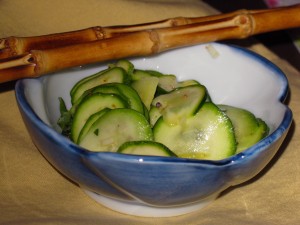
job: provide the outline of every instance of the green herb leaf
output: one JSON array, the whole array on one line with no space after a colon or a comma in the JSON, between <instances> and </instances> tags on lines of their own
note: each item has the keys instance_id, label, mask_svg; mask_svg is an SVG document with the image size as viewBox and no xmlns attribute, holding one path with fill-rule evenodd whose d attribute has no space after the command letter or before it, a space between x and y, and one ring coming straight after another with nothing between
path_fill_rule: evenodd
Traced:
<instances>
[{"instance_id":1,"label":"green herb leaf","mask_svg":"<svg viewBox=\"0 0 300 225\"><path fill-rule=\"evenodd\" d=\"M72 120L73 119L72 114L68 110L63 99L61 98L59 98L60 106L60 113L61 115L57 122L57 123L60 127L62 130L62 134L69 137L70 136Z\"/></svg>"}]
</instances>

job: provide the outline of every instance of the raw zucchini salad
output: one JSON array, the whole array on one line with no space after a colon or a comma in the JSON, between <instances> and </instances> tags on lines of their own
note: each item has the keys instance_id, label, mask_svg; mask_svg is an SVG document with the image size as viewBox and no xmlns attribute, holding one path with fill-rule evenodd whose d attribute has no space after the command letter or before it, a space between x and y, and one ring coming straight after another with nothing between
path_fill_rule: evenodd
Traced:
<instances>
[{"instance_id":1,"label":"raw zucchini salad","mask_svg":"<svg viewBox=\"0 0 300 225\"><path fill-rule=\"evenodd\" d=\"M157 71L136 69L130 61L120 60L114 64L108 65L107 69L87 77L76 83L70 92L72 107L67 109L64 100L60 98L60 108L61 116L58 121L64 135L68 136L75 143L91 151L117 152L126 154L149 155L215 160L219 160L240 152L256 143L268 134L269 129L266 123L249 111L231 106L215 104L210 97L207 88L195 80L178 81L175 75L163 74Z\"/></svg>"}]
</instances>

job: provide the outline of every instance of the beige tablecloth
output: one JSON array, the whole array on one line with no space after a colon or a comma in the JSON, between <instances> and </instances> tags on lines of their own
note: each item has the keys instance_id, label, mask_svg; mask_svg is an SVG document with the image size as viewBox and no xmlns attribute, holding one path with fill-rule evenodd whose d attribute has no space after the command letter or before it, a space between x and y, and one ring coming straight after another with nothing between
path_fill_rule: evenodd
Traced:
<instances>
[{"instance_id":1,"label":"beige tablecloth","mask_svg":"<svg viewBox=\"0 0 300 225\"><path fill-rule=\"evenodd\" d=\"M170 218L142 218L125 215L112 211L100 205L85 195L77 185L69 181L54 169L42 156L33 144L26 130L17 107L12 83L0 85L0 224L56 224L72 225L107 224L207 224L300 224L300 144L299 140L300 110L299 100L300 92L300 74L283 59L279 58L260 44L248 46L268 58L280 67L286 74L290 82L291 94L288 102L294 114L294 122L287 139L278 153L268 167L254 179L244 184L226 191L221 197L205 208L196 212L182 216ZM96 0L0 0L0 37L13 36L28 36L67 31L85 28L97 25L111 25L139 23L179 16L201 16L217 12L205 5L199 0L116 0L110 1Z\"/></svg>"}]
</instances>

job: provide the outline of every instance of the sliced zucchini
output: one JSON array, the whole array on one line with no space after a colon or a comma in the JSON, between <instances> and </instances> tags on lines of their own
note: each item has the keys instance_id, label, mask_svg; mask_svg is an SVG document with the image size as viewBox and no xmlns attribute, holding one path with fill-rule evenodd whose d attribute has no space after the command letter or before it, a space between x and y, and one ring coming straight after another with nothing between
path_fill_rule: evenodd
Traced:
<instances>
[{"instance_id":1,"label":"sliced zucchini","mask_svg":"<svg viewBox=\"0 0 300 225\"><path fill-rule=\"evenodd\" d=\"M198 82L199 81L193 80L186 80L184 81L178 82L177 87L185 87L195 85L203 85ZM211 98L208 92L208 90L206 90L206 101L211 102ZM203 86L206 88L204 85Z\"/></svg>"},{"instance_id":2,"label":"sliced zucchini","mask_svg":"<svg viewBox=\"0 0 300 225\"><path fill-rule=\"evenodd\" d=\"M104 151L115 152L118 150L119 146L126 142L133 141L147 140L149 141L153 140L153 135L151 127L149 123L144 116L140 113L131 109L122 108L118 109L114 109L107 112L96 121L89 130L85 137L78 143L83 147L92 151Z\"/></svg>"},{"instance_id":3,"label":"sliced zucchini","mask_svg":"<svg viewBox=\"0 0 300 225\"><path fill-rule=\"evenodd\" d=\"M123 98L127 103L129 108L131 108L139 112L144 113L144 109L143 104L140 97L136 91L131 87L128 85L121 83L108 83L110 84L106 84L98 86L92 90L92 93L97 93L97 92L117 94Z\"/></svg>"},{"instance_id":4,"label":"sliced zucchini","mask_svg":"<svg viewBox=\"0 0 300 225\"><path fill-rule=\"evenodd\" d=\"M99 93L116 94L123 98L128 104L128 107L138 111L142 113L144 113L144 107L141 99L137 92L131 87L128 85L121 83L106 83L108 84L103 84L90 89L84 92L81 96L73 105L71 109L71 111L75 111L77 106L80 104L81 100L85 98L85 97L94 93Z\"/></svg>"},{"instance_id":5,"label":"sliced zucchini","mask_svg":"<svg viewBox=\"0 0 300 225\"><path fill-rule=\"evenodd\" d=\"M158 90L159 94L164 94L169 92L173 90L177 87L177 79L175 75L171 75L163 74L159 72L152 70L135 70L133 74L132 75L132 80L135 81L139 80L146 77L155 77L159 79L158 82Z\"/></svg>"},{"instance_id":6,"label":"sliced zucchini","mask_svg":"<svg viewBox=\"0 0 300 225\"><path fill-rule=\"evenodd\" d=\"M70 92L70 96L73 96L76 91L77 91L78 87L80 87L83 83L87 82L87 81L99 76L104 73L108 70L110 69L108 68L109 69L102 70L92 75L86 77L78 81L72 88Z\"/></svg>"},{"instance_id":7,"label":"sliced zucchini","mask_svg":"<svg viewBox=\"0 0 300 225\"><path fill-rule=\"evenodd\" d=\"M238 153L250 147L268 135L269 131L268 127L264 121L255 117L255 115L247 110L231 106L225 105L217 105L223 112L225 112L232 122L234 127L237 144L237 153Z\"/></svg>"},{"instance_id":8,"label":"sliced zucchini","mask_svg":"<svg viewBox=\"0 0 300 225\"><path fill-rule=\"evenodd\" d=\"M269 129L266 123L247 110L225 105L214 105L205 86L194 80L178 81L175 75L165 74L152 70L143 70L135 69L133 64L129 60L122 59L111 65L106 69L83 79L76 83L70 92L72 106L69 112L61 98L60 107L61 116L57 122L62 129L63 134L67 135L76 143L92 151L110 151L128 154L168 156L175 156L187 158L215 160L223 159L244 150L268 135Z\"/></svg>"},{"instance_id":9,"label":"sliced zucchini","mask_svg":"<svg viewBox=\"0 0 300 225\"><path fill-rule=\"evenodd\" d=\"M85 136L91 127L94 123L96 121L103 115L111 109L105 108L91 115L87 120L80 132L77 142L80 142Z\"/></svg>"},{"instance_id":10,"label":"sliced zucchini","mask_svg":"<svg viewBox=\"0 0 300 225\"><path fill-rule=\"evenodd\" d=\"M198 81L194 80L184 80L186 81L181 81L177 83L177 87L184 87L194 85L201 85Z\"/></svg>"},{"instance_id":11,"label":"sliced zucchini","mask_svg":"<svg viewBox=\"0 0 300 225\"><path fill-rule=\"evenodd\" d=\"M205 99L206 95L206 88L201 85L194 85L190 86L179 88L167 94L161 95L157 97L153 100L152 105L159 109L160 112L164 118L164 121L170 124L180 124L185 118L195 114L198 110Z\"/></svg>"},{"instance_id":12,"label":"sliced zucchini","mask_svg":"<svg viewBox=\"0 0 300 225\"><path fill-rule=\"evenodd\" d=\"M177 88L178 82L177 84L177 79L175 75L164 75L159 77L159 81L158 85L159 89L159 93L164 94L162 93L167 93L171 91L172 91Z\"/></svg>"},{"instance_id":13,"label":"sliced zucchini","mask_svg":"<svg viewBox=\"0 0 300 225\"><path fill-rule=\"evenodd\" d=\"M78 106L81 102L84 99L88 96L93 94L96 93L116 94L121 97L119 92L117 88L109 86L106 86L111 83L107 83L109 84L103 84L92 88L87 90L73 103L71 108L70 111L73 115L74 114Z\"/></svg>"},{"instance_id":14,"label":"sliced zucchini","mask_svg":"<svg viewBox=\"0 0 300 225\"><path fill-rule=\"evenodd\" d=\"M144 111L144 115L148 122L150 120L149 113L149 111L145 105L143 104Z\"/></svg>"},{"instance_id":15,"label":"sliced zucchini","mask_svg":"<svg viewBox=\"0 0 300 225\"><path fill-rule=\"evenodd\" d=\"M154 140L165 145L175 153L178 157L199 159L216 160L223 159L234 154L236 150L236 144L233 126L229 118L214 104L209 102L205 102L197 113L193 116L188 117L183 123L176 125L169 125L162 117L158 120L153 129L154 135Z\"/></svg>"},{"instance_id":16,"label":"sliced zucchini","mask_svg":"<svg viewBox=\"0 0 300 225\"><path fill-rule=\"evenodd\" d=\"M106 108L112 109L119 108L123 108L128 107L126 103L122 98L117 95L100 93L96 93L88 96L84 99L82 101L77 108L74 115L71 130L71 138L76 144L78 139L81 130L88 119L93 114Z\"/></svg>"},{"instance_id":17,"label":"sliced zucchini","mask_svg":"<svg viewBox=\"0 0 300 225\"><path fill-rule=\"evenodd\" d=\"M146 72L152 75L152 76L159 77L164 76L162 75L165 75L160 72L155 70L145 70L145 72Z\"/></svg>"},{"instance_id":18,"label":"sliced zucchini","mask_svg":"<svg viewBox=\"0 0 300 225\"><path fill-rule=\"evenodd\" d=\"M115 67L120 67L124 69L128 74L132 74L134 70L134 65L129 61L125 59L121 59L119 60L114 64L110 65L110 68Z\"/></svg>"},{"instance_id":19,"label":"sliced zucchini","mask_svg":"<svg viewBox=\"0 0 300 225\"><path fill-rule=\"evenodd\" d=\"M129 78L126 72L123 68L119 67L115 67L104 71L103 73L99 73L99 75L98 76L94 76L90 79L88 79L84 82L81 83L71 94L71 101L73 105L80 97L83 93L89 89L105 83L125 83L127 82Z\"/></svg>"},{"instance_id":20,"label":"sliced zucchini","mask_svg":"<svg viewBox=\"0 0 300 225\"><path fill-rule=\"evenodd\" d=\"M151 77L152 75L146 71L145 70L135 69L133 73L131 75L131 80L134 81L140 80L142 78L147 77Z\"/></svg>"},{"instance_id":21,"label":"sliced zucchini","mask_svg":"<svg viewBox=\"0 0 300 225\"><path fill-rule=\"evenodd\" d=\"M157 142L151 141L129 141L131 142L126 142L120 146L117 152L125 154L145 155L158 156L171 156L175 157L176 156L172 151L162 144Z\"/></svg>"},{"instance_id":22,"label":"sliced zucchini","mask_svg":"<svg viewBox=\"0 0 300 225\"><path fill-rule=\"evenodd\" d=\"M151 103L155 95L155 94L159 80L159 78L152 76L146 76L142 78L133 82L131 85L137 92L139 95L142 101L148 110L150 109Z\"/></svg>"},{"instance_id":23,"label":"sliced zucchini","mask_svg":"<svg viewBox=\"0 0 300 225\"><path fill-rule=\"evenodd\" d=\"M150 125L153 127L157 121L162 115L157 107L154 106L153 105L149 111L149 117Z\"/></svg>"}]
</instances>

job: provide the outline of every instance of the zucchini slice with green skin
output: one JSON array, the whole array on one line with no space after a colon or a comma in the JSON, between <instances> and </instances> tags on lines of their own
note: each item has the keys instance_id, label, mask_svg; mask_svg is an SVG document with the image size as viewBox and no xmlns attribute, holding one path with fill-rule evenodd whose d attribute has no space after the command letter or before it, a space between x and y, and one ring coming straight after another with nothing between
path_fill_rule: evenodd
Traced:
<instances>
[{"instance_id":1,"label":"zucchini slice with green skin","mask_svg":"<svg viewBox=\"0 0 300 225\"><path fill-rule=\"evenodd\" d=\"M144 115L147 121L150 121L149 112L149 111L145 105L143 104L144 111Z\"/></svg>"},{"instance_id":2,"label":"zucchini slice with green skin","mask_svg":"<svg viewBox=\"0 0 300 225\"><path fill-rule=\"evenodd\" d=\"M143 103L139 95L131 86L121 83L106 83L108 84L103 84L90 89L84 92L80 97L72 106L69 112L73 115L75 112L82 99L86 98L86 96L91 95L95 93L118 94L117 95L123 98L127 103L129 108L131 108L144 114L145 112Z\"/></svg>"},{"instance_id":3,"label":"zucchini slice with green skin","mask_svg":"<svg viewBox=\"0 0 300 225\"><path fill-rule=\"evenodd\" d=\"M150 125L153 127L158 120L162 115L157 107L154 106L153 105L149 111L149 117Z\"/></svg>"},{"instance_id":4,"label":"zucchini slice with green skin","mask_svg":"<svg viewBox=\"0 0 300 225\"><path fill-rule=\"evenodd\" d=\"M181 123L185 118L193 115L197 112L201 105L204 101L206 97L206 88L201 85L194 85L190 86L179 88L167 94L161 95L157 97L153 100L152 105L158 108L163 117L165 122L176 125Z\"/></svg>"},{"instance_id":5,"label":"zucchini slice with green skin","mask_svg":"<svg viewBox=\"0 0 300 225\"><path fill-rule=\"evenodd\" d=\"M105 83L124 83L128 82L129 78L128 74L126 72L123 68L119 67L114 67L107 70L106 70L102 73L100 72L98 76L94 76L90 79L88 79L84 82L83 82L79 85L77 87L72 93L71 91L71 101L73 105L80 97L83 93L89 89Z\"/></svg>"},{"instance_id":6,"label":"zucchini slice with green skin","mask_svg":"<svg viewBox=\"0 0 300 225\"><path fill-rule=\"evenodd\" d=\"M83 99L87 96L96 93L116 94L124 99L127 103L129 108L131 108L142 113L144 113L144 107L141 99L137 92L130 86L122 83L106 83L108 84L103 84L90 89L84 92L78 100L73 104L72 108L76 108L77 106L81 101ZM72 110L75 111L76 109Z\"/></svg>"},{"instance_id":7,"label":"zucchini slice with green skin","mask_svg":"<svg viewBox=\"0 0 300 225\"><path fill-rule=\"evenodd\" d=\"M106 69L98 72L94 74L84 78L77 82L73 87L70 92L71 96L72 96L78 87L83 83L100 75L110 69L116 67L120 67L124 69L127 73L128 74L129 74L133 73L134 69L134 65L129 61L125 59L120 59L122 60L119 60L114 64L109 65L109 68Z\"/></svg>"},{"instance_id":8,"label":"zucchini slice with green skin","mask_svg":"<svg viewBox=\"0 0 300 225\"><path fill-rule=\"evenodd\" d=\"M153 75L151 74L145 70L135 69L131 75L131 79L132 81L136 81L141 79L145 77L150 77Z\"/></svg>"},{"instance_id":9,"label":"zucchini slice with green skin","mask_svg":"<svg viewBox=\"0 0 300 225\"><path fill-rule=\"evenodd\" d=\"M262 119L256 118L254 114L247 110L240 108L227 105L218 105L219 108L230 118L232 122L234 127L237 144L237 153L238 153L250 147L268 135L269 129L267 125Z\"/></svg>"},{"instance_id":10,"label":"zucchini slice with green skin","mask_svg":"<svg viewBox=\"0 0 300 225\"><path fill-rule=\"evenodd\" d=\"M234 154L236 150L236 143L233 126L229 118L214 104L209 102L205 102L197 113L193 116L188 117L182 124L174 125L170 125L164 121L163 116L158 120L153 129L154 135L154 140L165 145L175 153L178 157L211 160L221 160Z\"/></svg>"},{"instance_id":11,"label":"zucchini slice with green skin","mask_svg":"<svg viewBox=\"0 0 300 225\"><path fill-rule=\"evenodd\" d=\"M177 87L185 87L195 85L201 85L198 81L194 80L183 80L185 81L181 81L177 83Z\"/></svg>"},{"instance_id":12,"label":"zucchini slice with green skin","mask_svg":"<svg viewBox=\"0 0 300 225\"><path fill-rule=\"evenodd\" d=\"M152 75L152 76L159 77L163 76L164 74L158 71L154 70L143 70L146 72Z\"/></svg>"},{"instance_id":13,"label":"zucchini slice with green skin","mask_svg":"<svg viewBox=\"0 0 300 225\"><path fill-rule=\"evenodd\" d=\"M76 91L77 91L78 87L80 87L83 83L87 82L87 81L99 76L104 73L108 70L110 69L108 68L109 69L102 70L96 73L86 77L78 81L72 88L70 92L70 96L73 96Z\"/></svg>"},{"instance_id":14,"label":"zucchini slice with green skin","mask_svg":"<svg viewBox=\"0 0 300 225\"><path fill-rule=\"evenodd\" d=\"M77 142L80 142L85 136L91 127L94 123L96 121L103 115L105 115L103 114L107 112L111 109L105 108L101 110L100 111L95 113L89 117L81 130L78 138Z\"/></svg>"},{"instance_id":15,"label":"zucchini slice with green skin","mask_svg":"<svg viewBox=\"0 0 300 225\"><path fill-rule=\"evenodd\" d=\"M177 77L175 75L169 74L164 74L164 75L159 77L158 89L159 93L164 94L162 93L167 93L171 91L172 91L177 88L178 83L177 81Z\"/></svg>"},{"instance_id":16,"label":"zucchini slice with green skin","mask_svg":"<svg viewBox=\"0 0 300 225\"><path fill-rule=\"evenodd\" d=\"M107 84L103 84L92 88L85 91L73 104L70 110L71 114L73 114L75 113L78 106L81 102L84 99L88 96L93 94L96 93L114 94L116 94L120 97L123 97L119 95L121 94L120 93L117 88L109 86L105 86L110 84L111 83ZM125 98L124 101L126 100Z\"/></svg>"},{"instance_id":17,"label":"zucchini slice with green skin","mask_svg":"<svg viewBox=\"0 0 300 225\"><path fill-rule=\"evenodd\" d=\"M164 94L165 94L173 90L178 87L177 77L175 75L171 74L164 74L160 72L153 70L146 70L147 73L151 74L151 75L159 78L159 81L157 89L157 95Z\"/></svg>"},{"instance_id":18,"label":"zucchini slice with green skin","mask_svg":"<svg viewBox=\"0 0 300 225\"><path fill-rule=\"evenodd\" d=\"M125 108L118 109L113 109L107 112L96 121L91 127L88 132L85 136L78 144L83 147L89 150L94 151L100 152L101 151L116 152L121 145L126 142L133 141L140 141L142 140L149 141L153 140L153 135L151 127L149 123L144 116L140 113L134 110Z\"/></svg>"},{"instance_id":19,"label":"zucchini slice with green skin","mask_svg":"<svg viewBox=\"0 0 300 225\"><path fill-rule=\"evenodd\" d=\"M120 67L124 69L129 75L133 73L134 69L134 65L129 61L125 59L121 59L117 61L112 67Z\"/></svg>"},{"instance_id":20,"label":"zucchini slice with green skin","mask_svg":"<svg viewBox=\"0 0 300 225\"><path fill-rule=\"evenodd\" d=\"M190 86L195 85L202 85L202 84L195 80L184 80L186 81L181 81L177 83L177 88ZM206 101L210 101L211 103L211 98L208 92L208 90L206 90ZM205 87L204 84L203 86Z\"/></svg>"},{"instance_id":21,"label":"zucchini slice with green skin","mask_svg":"<svg viewBox=\"0 0 300 225\"><path fill-rule=\"evenodd\" d=\"M158 78L158 83L157 87L159 94L164 94L169 92L173 90L177 87L177 79L175 75L163 74L157 71L151 70L135 70L132 75L132 79L133 81L137 81L143 78L149 77L153 77Z\"/></svg>"},{"instance_id":22,"label":"zucchini slice with green skin","mask_svg":"<svg viewBox=\"0 0 300 225\"><path fill-rule=\"evenodd\" d=\"M104 85L110 87L115 87L118 91L120 96L124 98L128 104L129 106L129 108L133 109L143 114L144 112L144 106L142 102L141 98L137 92L134 89L128 85L121 83L114 83L110 84ZM94 90L97 91L97 89Z\"/></svg>"},{"instance_id":23,"label":"zucchini slice with green skin","mask_svg":"<svg viewBox=\"0 0 300 225\"><path fill-rule=\"evenodd\" d=\"M120 146L117 152L119 153L128 154L140 155L159 156L163 156L176 157L176 155L169 149L164 145L160 143L152 141L132 141L130 142L126 142Z\"/></svg>"},{"instance_id":24,"label":"zucchini slice with green skin","mask_svg":"<svg viewBox=\"0 0 300 225\"><path fill-rule=\"evenodd\" d=\"M97 112L98 112L106 108L112 109L119 108L125 108L127 107L127 103L120 97L118 95L110 94L99 93L95 93L95 94L87 96L79 105L76 110L73 118L73 122L71 128L71 138L76 144L82 128L90 116Z\"/></svg>"},{"instance_id":25,"label":"zucchini slice with green skin","mask_svg":"<svg viewBox=\"0 0 300 225\"><path fill-rule=\"evenodd\" d=\"M132 82L131 86L136 90L140 97L142 101L148 110L150 109L151 103L155 95L159 79L159 78L151 76L147 77L144 77L136 81Z\"/></svg>"}]
</instances>

